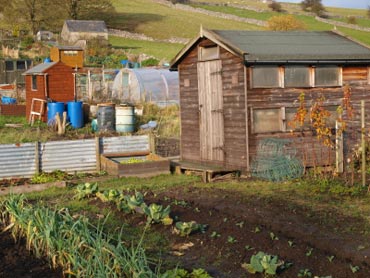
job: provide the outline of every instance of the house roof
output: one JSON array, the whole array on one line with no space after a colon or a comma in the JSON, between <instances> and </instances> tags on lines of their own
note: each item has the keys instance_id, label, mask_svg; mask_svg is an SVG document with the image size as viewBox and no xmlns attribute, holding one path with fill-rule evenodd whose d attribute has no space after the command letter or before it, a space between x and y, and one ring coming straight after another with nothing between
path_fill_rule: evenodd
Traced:
<instances>
[{"instance_id":1,"label":"house roof","mask_svg":"<svg viewBox=\"0 0 370 278\"><path fill-rule=\"evenodd\" d=\"M82 32L86 33L90 32L99 33L107 33L108 31L106 25L104 21L92 20L66 20L65 23L67 27L70 32Z\"/></svg>"},{"instance_id":2,"label":"house roof","mask_svg":"<svg viewBox=\"0 0 370 278\"><path fill-rule=\"evenodd\" d=\"M52 67L59 62L50 62L48 63L42 63L35 66L23 73L22 75L35 75L45 73L48 69Z\"/></svg>"},{"instance_id":3,"label":"house roof","mask_svg":"<svg viewBox=\"0 0 370 278\"><path fill-rule=\"evenodd\" d=\"M350 63L357 63L361 61L367 61L370 65L370 49L354 41L335 32L327 31L295 31L287 32L265 31L212 30L201 30L201 34L184 48L173 60L171 68L176 69L178 64L191 49L203 38L207 38L228 50L234 54L243 58L246 64L271 63L328 63L333 62Z\"/></svg>"}]
</instances>

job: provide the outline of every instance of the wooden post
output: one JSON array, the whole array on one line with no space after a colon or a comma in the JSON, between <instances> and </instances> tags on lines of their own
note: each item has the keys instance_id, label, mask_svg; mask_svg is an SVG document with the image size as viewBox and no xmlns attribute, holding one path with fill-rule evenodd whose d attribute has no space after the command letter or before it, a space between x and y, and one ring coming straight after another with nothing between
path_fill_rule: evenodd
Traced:
<instances>
[{"instance_id":1,"label":"wooden post","mask_svg":"<svg viewBox=\"0 0 370 278\"><path fill-rule=\"evenodd\" d=\"M336 172L339 173L343 173L343 133L342 131L338 132L340 129L341 131L341 123L337 121L336 122Z\"/></svg>"},{"instance_id":2,"label":"wooden post","mask_svg":"<svg viewBox=\"0 0 370 278\"><path fill-rule=\"evenodd\" d=\"M100 152L101 152L100 149L100 139L99 137L95 137L95 143L96 159L96 169L98 172L101 171L101 167Z\"/></svg>"},{"instance_id":3,"label":"wooden post","mask_svg":"<svg viewBox=\"0 0 370 278\"><path fill-rule=\"evenodd\" d=\"M361 140L362 158L362 171L361 169L362 175L362 186L366 186L366 153L365 134L365 102L363 99L361 102Z\"/></svg>"},{"instance_id":4,"label":"wooden post","mask_svg":"<svg viewBox=\"0 0 370 278\"><path fill-rule=\"evenodd\" d=\"M37 176L40 172L40 163L39 152L40 154L39 149L39 142L37 142L39 141L35 142L35 173Z\"/></svg>"},{"instance_id":5,"label":"wooden post","mask_svg":"<svg viewBox=\"0 0 370 278\"><path fill-rule=\"evenodd\" d=\"M156 153L155 148L155 136L153 132L150 132L149 135L149 148L151 153L154 154Z\"/></svg>"}]
</instances>

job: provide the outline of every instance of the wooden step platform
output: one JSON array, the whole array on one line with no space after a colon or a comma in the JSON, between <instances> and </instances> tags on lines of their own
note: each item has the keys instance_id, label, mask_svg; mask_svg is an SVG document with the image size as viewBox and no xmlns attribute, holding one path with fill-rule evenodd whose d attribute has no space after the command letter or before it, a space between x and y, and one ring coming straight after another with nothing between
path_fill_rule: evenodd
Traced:
<instances>
[{"instance_id":1,"label":"wooden step platform","mask_svg":"<svg viewBox=\"0 0 370 278\"><path fill-rule=\"evenodd\" d=\"M171 160L171 170L177 174L188 174L197 175L202 177L202 181L206 183L214 181L217 177L224 176L230 174L236 176L240 176L240 169L226 169L222 167L218 166L207 165L176 160Z\"/></svg>"}]
</instances>

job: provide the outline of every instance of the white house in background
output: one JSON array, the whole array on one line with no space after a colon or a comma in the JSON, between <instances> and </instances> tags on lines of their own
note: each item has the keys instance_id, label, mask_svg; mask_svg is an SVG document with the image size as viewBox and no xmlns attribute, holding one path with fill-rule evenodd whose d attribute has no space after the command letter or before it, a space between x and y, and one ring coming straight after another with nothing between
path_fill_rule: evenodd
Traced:
<instances>
[{"instance_id":1,"label":"white house in background","mask_svg":"<svg viewBox=\"0 0 370 278\"><path fill-rule=\"evenodd\" d=\"M104 41L108 41L108 30L104 21L94 20L66 20L64 23L61 34L61 38L62 38L64 42L70 45L82 40L86 40L86 41L94 39L98 39Z\"/></svg>"}]
</instances>

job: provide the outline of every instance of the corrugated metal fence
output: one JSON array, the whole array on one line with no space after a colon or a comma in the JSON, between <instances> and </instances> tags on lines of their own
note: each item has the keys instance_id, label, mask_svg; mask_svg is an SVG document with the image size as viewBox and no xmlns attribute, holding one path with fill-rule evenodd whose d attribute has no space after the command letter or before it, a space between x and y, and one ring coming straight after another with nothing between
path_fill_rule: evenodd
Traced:
<instances>
[{"instance_id":1,"label":"corrugated metal fence","mask_svg":"<svg viewBox=\"0 0 370 278\"><path fill-rule=\"evenodd\" d=\"M133 136L109 137L80 140L56 141L43 143L37 142L33 143L0 145L0 179L19 177L30 177L40 171L47 172L51 172L55 170L60 170L68 172L89 172L97 170L97 158L100 154L133 152L150 150L150 143L149 136L145 135L141 136Z\"/></svg>"}]
</instances>

